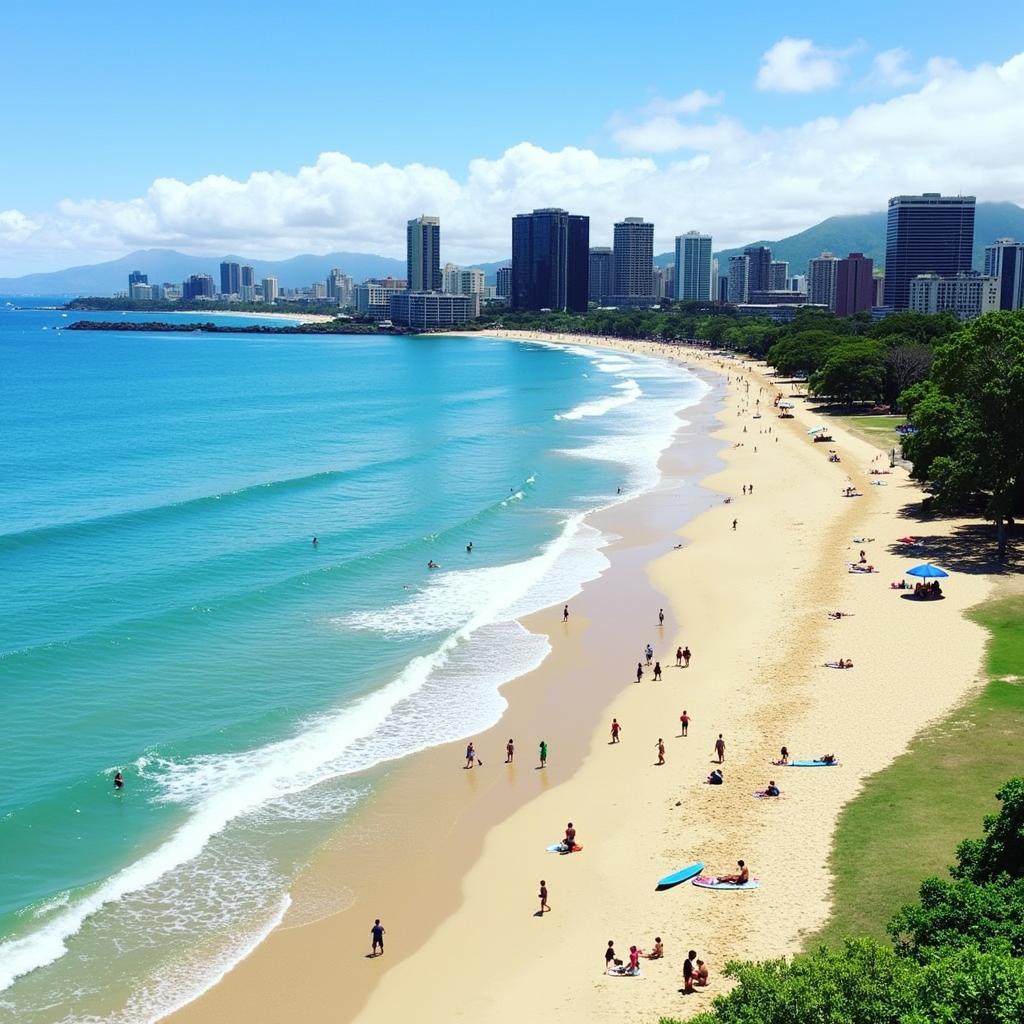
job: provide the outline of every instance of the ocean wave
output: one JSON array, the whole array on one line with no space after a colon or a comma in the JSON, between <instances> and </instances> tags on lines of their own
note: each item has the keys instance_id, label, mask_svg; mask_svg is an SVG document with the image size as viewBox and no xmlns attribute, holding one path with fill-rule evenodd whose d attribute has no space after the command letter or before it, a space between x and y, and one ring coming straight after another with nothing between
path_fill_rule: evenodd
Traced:
<instances>
[{"instance_id":1,"label":"ocean wave","mask_svg":"<svg viewBox=\"0 0 1024 1024\"><path fill-rule=\"evenodd\" d=\"M613 410L632 403L642 396L643 392L635 380L629 379L613 386L614 388L622 390L623 394L611 395L579 404L568 412L554 415L555 420L579 420L585 418L602 416Z\"/></svg>"}]
</instances>

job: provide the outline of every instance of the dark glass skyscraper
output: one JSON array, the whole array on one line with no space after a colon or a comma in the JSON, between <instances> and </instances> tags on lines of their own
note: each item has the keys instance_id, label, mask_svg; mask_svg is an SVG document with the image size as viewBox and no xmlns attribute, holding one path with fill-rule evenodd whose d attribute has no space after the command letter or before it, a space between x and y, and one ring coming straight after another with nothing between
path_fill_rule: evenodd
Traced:
<instances>
[{"instance_id":1,"label":"dark glass skyscraper","mask_svg":"<svg viewBox=\"0 0 1024 1024\"><path fill-rule=\"evenodd\" d=\"M220 292L225 295L236 294L240 294L241 290L241 285L240 264L232 262L222 262L220 265Z\"/></svg>"},{"instance_id":2,"label":"dark glass skyscraper","mask_svg":"<svg viewBox=\"0 0 1024 1024\"><path fill-rule=\"evenodd\" d=\"M835 282L832 307L837 316L850 316L858 312L870 310L874 303L875 287L873 273L873 260L858 252L851 252L847 258L838 260L835 269Z\"/></svg>"},{"instance_id":3,"label":"dark glass skyscraper","mask_svg":"<svg viewBox=\"0 0 1024 1024\"><path fill-rule=\"evenodd\" d=\"M588 307L589 217L573 215L562 209L552 208L514 216L512 223L512 251L511 304L513 308L534 310L547 309L584 312Z\"/></svg>"},{"instance_id":4,"label":"dark glass skyscraper","mask_svg":"<svg viewBox=\"0 0 1024 1024\"><path fill-rule=\"evenodd\" d=\"M614 261L612 249L608 247L591 247L589 251L588 266L588 295L590 300L602 306L614 292Z\"/></svg>"},{"instance_id":5,"label":"dark glass skyscraper","mask_svg":"<svg viewBox=\"0 0 1024 1024\"><path fill-rule=\"evenodd\" d=\"M888 212L885 277L885 305L897 310L908 309L910 302L910 282L916 275L929 273L950 276L971 270L974 232L975 196L943 196L938 193L926 193L922 195L898 196L889 199Z\"/></svg>"},{"instance_id":6,"label":"dark glass skyscraper","mask_svg":"<svg viewBox=\"0 0 1024 1024\"><path fill-rule=\"evenodd\" d=\"M136 284L148 284L148 275L137 270L135 270L130 272L128 279L128 290L130 296L132 286Z\"/></svg>"},{"instance_id":7,"label":"dark glass skyscraper","mask_svg":"<svg viewBox=\"0 0 1024 1024\"><path fill-rule=\"evenodd\" d=\"M749 279L748 292L771 290L772 277L771 273L772 257L772 249L762 246L745 248L744 253L749 259Z\"/></svg>"},{"instance_id":8,"label":"dark glass skyscraper","mask_svg":"<svg viewBox=\"0 0 1024 1024\"><path fill-rule=\"evenodd\" d=\"M999 308L1006 310L1024 309L1024 244L1016 243L1012 238L1001 238L985 249L984 275L1000 278L1000 295Z\"/></svg>"}]
</instances>

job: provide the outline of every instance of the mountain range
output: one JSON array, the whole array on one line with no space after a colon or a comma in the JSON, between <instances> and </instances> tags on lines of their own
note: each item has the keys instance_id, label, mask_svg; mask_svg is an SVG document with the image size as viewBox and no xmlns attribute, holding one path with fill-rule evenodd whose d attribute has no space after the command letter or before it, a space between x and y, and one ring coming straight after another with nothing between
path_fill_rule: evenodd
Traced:
<instances>
[{"instance_id":1,"label":"mountain range","mask_svg":"<svg viewBox=\"0 0 1024 1024\"><path fill-rule=\"evenodd\" d=\"M147 274L151 283L180 282L193 273L210 273L219 284L219 264L222 259L254 266L257 281L266 276L276 276L281 288L305 286L315 280L324 280L331 268L338 267L359 282L368 278L405 277L405 261L372 254L337 252L321 255L301 255L278 261L257 260L238 256L212 257L190 255L168 249L138 250L114 261L13 278L0 278L0 295L109 295L126 288L129 271L138 270ZM857 250L874 259L877 267L884 264L885 250L886 212L831 217L803 231L782 239L751 242L749 246L768 245L775 259L789 262L791 274L804 273L808 260L827 250L840 257ZM1009 202L978 202L975 217L974 267L982 270L984 247L999 237L1013 237L1024 241L1024 208ZM484 271L488 282L493 284L497 268L508 265L508 260L473 265ZM719 251L720 272L725 273L728 256L741 254L745 246ZM660 267L674 261L674 253L663 253L654 258Z\"/></svg>"}]
</instances>

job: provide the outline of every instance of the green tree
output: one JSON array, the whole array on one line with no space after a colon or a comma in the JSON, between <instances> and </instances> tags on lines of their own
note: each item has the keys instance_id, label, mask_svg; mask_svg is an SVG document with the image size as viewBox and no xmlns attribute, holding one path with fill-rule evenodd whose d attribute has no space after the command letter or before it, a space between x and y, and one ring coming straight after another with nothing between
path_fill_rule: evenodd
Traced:
<instances>
[{"instance_id":1,"label":"green tree","mask_svg":"<svg viewBox=\"0 0 1024 1024\"><path fill-rule=\"evenodd\" d=\"M1013 510L1017 488L1024 475L1024 312L993 312L979 318L938 344L929 382L909 388L899 399L918 430L904 442L904 453L913 463L912 475L918 480L933 480L941 486L935 501L941 506L952 506L980 494L986 497L986 514L996 525L999 560L1006 561L1006 522Z\"/></svg>"},{"instance_id":2,"label":"green tree","mask_svg":"<svg viewBox=\"0 0 1024 1024\"><path fill-rule=\"evenodd\" d=\"M842 336L831 333L825 330L815 329L792 333L782 337L771 346L767 353L766 359L781 374L805 373L811 374L823 366L832 348L842 340Z\"/></svg>"},{"instance_id":3,"label":"green tree","mask_svg":"<svg viewBox=\"0 0 1024 1024\"><path fill-rule=\"evenodd\" d=\"M810 378L809 389L813 394L837 398L841 403L850 404L857 402L876 402L881 398L886 375L886 356L882 345L873 339L843 339L831 348L823 366Z\"/></svg>"}]
</instances>

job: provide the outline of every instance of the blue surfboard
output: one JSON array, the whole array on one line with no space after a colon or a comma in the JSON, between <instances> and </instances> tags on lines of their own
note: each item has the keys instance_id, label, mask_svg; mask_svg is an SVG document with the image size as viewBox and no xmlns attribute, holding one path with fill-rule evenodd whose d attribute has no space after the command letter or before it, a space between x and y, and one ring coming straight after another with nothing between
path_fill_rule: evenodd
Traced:
<instances>
[{"instance_id":1,"label":"blue surfboard","mask_svg":"<svg viewBox=\"0 0 1024 1024\"><path fill-rule=\"evenodd\" d=\"M696 862L674 873L667 875L660 879L657 884L658 888L666 888L674 886L686 881L697 875L703 870L704 866L703 862Z\"/></svg>"},{"instance_id":2,"label":"blue surfboard","mask_svg":"<svg viewBox=\"0 0 1024 1024\"><path fill-rule=\"evenodd\" d=\"M789 766L796 767L829 767L838 766L839 761L827 762L816 759L810 760L797 760L790 762Z\"/></svg>"},{"instance_id":3,"label":"blue surfboard","mask_svg":"<svg viewBox=\"0 0 1024 1024\"><path fill-rule=\"evenodd\" d=\"M693 880L693 885L703 888L719 890L745 890L758 888L760 884L759 880L751 879L747 882L742 884L727 882L720 882L714 879L706 877L698 877Z\"/></svg>"}]
</instances>

